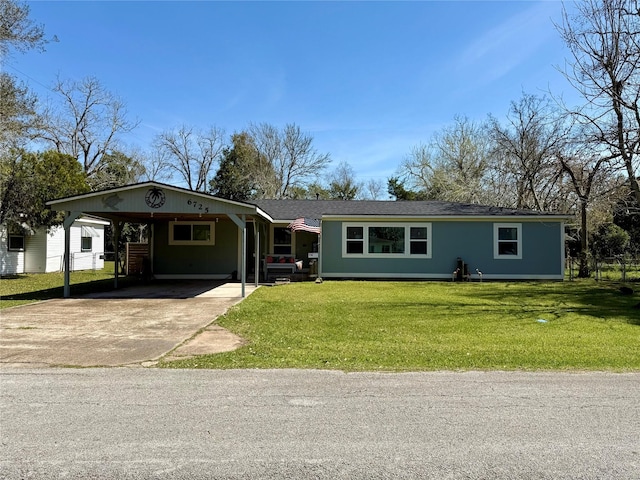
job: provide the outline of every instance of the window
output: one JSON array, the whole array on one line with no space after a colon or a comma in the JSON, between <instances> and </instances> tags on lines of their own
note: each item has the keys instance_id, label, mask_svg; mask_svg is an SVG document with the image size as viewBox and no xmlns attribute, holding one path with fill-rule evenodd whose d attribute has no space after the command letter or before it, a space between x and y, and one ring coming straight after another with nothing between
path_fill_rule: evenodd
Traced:
<instances>
[{"instance_id":1,"label":"window","mask_svg":"<svg viewBox=\"0 0 640 480\"><path fill-rule=\"evenodd\" d=\"M424 223L418 224L403 224L397 223L381 224L361 224L343 224L343 256L390 257L388 258L419 256L431 258L431 245L429 241L431 229L431 224Z\"/></svg>"},{"instance_id":2,"label":"window","mask_svg":"<svg viewBox=\"0 0 640 480\"><path fill-rule=\"evenodd\" d=\"M364 227L360 226L346 227L346 254L360 254L364 253Z\"/></svg>"},{"instance_id":3,"label":"window","mask_svg":"<svg viewBox=\"0 0 640 480\"><path fill-rule=\"evenodd\" d=\"M274 227L273 230L274 245L273 252L275 254L282 254L286 255L292 253L292 237L291 232L288 228L284 227Z\"/></svg>"},{"instance_id":4,"label":"window","mask_svg":"<svg viewBox=\"0 0 640 480\"><path fill-rule=\"evenodd\" d=\"M522 259L521 237L522 239L521 224L494 224L494 258L499 259Z\"/></svg>"},{"instance_id":5,"label":"window","mask_svg":"<svg viewBox=\"0 0 640 480\"><path fill-rule=\"evenodd\" d=\"M427 227L410 227L410 255L427 255L428 249L427 250L428 235L428 231Z\"/></svg>"},{"instance_id":6,"label":"window","mask_svg":"<svg viewBox=\"0 0 640 480\"><path fill-rule=\"evenodd\" d=\"M97 230L93 227L87 226L81 226L81 251L84 252L92 251L92 237L99 237L100 235Z\"/></svg>"},{"instance_id":7,"label":"window","mask_svg":"<svg viewBox=\"0 0 640 480\"><path fill-rule=\"evenodd\" d=\"M24 251L25 247L25 237L22 235L9 235L9 239L8 248L9 251Z\"/></svg>"},{"instance_id":8,"label":"window","mask_svg":"<svg viewBox=\"0 0 640 480\"><path fill-rule=\"evenodd\" d=\"M91 251L92 249L92 237L87 237L83 236L82 238L81 236L81 251L85 252L87 251Z\"/></svg>"},{"instance_id":9,"label":"window","mask_svg":"<svg viewBox=\"0 0 640 480\"><path fill-rule=\"evenodd\" d=\"M214 245L214 222L178 222L169 222L169 245Z\"/></svg>"}]
</instances>

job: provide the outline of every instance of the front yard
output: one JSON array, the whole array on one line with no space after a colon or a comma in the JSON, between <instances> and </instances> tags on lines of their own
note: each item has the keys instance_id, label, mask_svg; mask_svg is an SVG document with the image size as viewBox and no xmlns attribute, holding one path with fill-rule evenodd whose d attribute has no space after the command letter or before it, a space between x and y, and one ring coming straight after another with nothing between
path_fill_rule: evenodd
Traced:
<instances>
[{"instance_id":1,"label":"front yard","mask_svg":"<svg viewBox=\"0 0 640 480\"><path fill-rule=\"evenodd\" d=\"M581 280L573 282L486 282L482 283L330 281L322 284L300 283L260 288L218 320L218 324L245 338L249 344L234 352L196 357L189 360L160 364L169 368L314 368L353 371L488 370L581 370L640 371L640 283L626 283L637 292L632 295L622 295L619 283ZM0 281L0 309L62 296L62 273L21 276ZM73 293L111 289L113 284L112 264L102 271L72 273Z\"/></svg>"},{"instance_id":2,"label":"front yard","mask_svg":"<svg viewBox=\"0 0 640 480\"><path fill-rule=\"evenodd\" d=\"M199 357L163 365L172 368L313 368L353 371L496 370L575 370L640 371L640 309L635 307L639 300L638 295L623 295L616 284L601 285L589 280L579 282L473 283L426 282L326 282L322 284L303 283L261 288L218 320L219 324L248 340L248 345L234 352Z\"/></svg>"}]
</instances>

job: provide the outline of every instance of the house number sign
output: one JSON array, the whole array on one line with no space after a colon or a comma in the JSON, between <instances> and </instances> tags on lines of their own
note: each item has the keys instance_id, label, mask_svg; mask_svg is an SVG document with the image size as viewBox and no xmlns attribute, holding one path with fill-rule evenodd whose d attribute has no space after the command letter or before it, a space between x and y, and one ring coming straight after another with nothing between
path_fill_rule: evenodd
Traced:
<instances>
[{"instance_id":1,"label":"house number sign","mask_svg":"<svg viewBox=\"0 0 640 480\"><path fill-rule=\"evenodd\" d=\"M208 206L204 206L202 203L197 200L188 199L187 204L188 205L192 207L197 211L201 211L205 213L209 213L209 208Z\"/></svg>"}]
</instances>

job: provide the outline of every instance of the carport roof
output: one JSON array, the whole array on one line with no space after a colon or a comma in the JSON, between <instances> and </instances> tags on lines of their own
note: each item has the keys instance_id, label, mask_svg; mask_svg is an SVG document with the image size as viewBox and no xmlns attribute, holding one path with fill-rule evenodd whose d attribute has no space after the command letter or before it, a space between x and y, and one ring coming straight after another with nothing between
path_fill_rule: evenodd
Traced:
<instances>
[{"instance_id":1,"label":"carport roof","mask_svg":"<svg viewBox=\"0 0 640 480\"><path fill-rule=\"evenodd\" d=\"M47 204L52 210L61 211L80 212L104 218L120 221L142 222L151 219L172 219L178 217L182 220L210 219L230 215L249 215L271 221L272 219L256 205L224 199L207 194L156 182L145 182L48 201Z\"/></svg>"}]
</instances>

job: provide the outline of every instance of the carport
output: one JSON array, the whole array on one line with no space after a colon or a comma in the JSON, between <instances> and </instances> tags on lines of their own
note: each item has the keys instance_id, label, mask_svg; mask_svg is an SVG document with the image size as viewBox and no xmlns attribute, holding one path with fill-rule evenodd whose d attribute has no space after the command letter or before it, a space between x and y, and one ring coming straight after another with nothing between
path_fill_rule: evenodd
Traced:
<instances>
[{"instance_id":1,"label":"carport","mask_svg":"<svg viewBox=\"0 0 640 480\"><path fill-rule=\"evenodd\" d=\"M53 210L65 212L64 297L70 297L70 227L74 220L83 214L110 220L115 235L116 259L119 254L117 247L124 222L147 224L149 228L148 255L148 264L154 277L165 279L227 279L235 272L239 272L242 286L241 294L244 298L247 278L247 259L253 255L256 287L258 285L261 238L266 237L266 225L273 220L257 206L216 197L201 192L197 192L156 182L146 182L49 201L47 205ZM250 224L254 243L251 253L248 247L248 230ZM113 283L118 287L118 268Z\"/></svg>"},{"instance_id":2,"label":"carport","mask_svg":"<svg viewBox=\"0 0 640 480\"><path fill-rule=\"evenodd\" d=\"M155 285L136 285L109 292L98 293L66 299L59 298L3 310L0 326L0 367L13 366L71 366L90 367L101 366L152 365L162 358L174 359L233 350L244 344L244 340L216 324L216 319L231 307L242 300L239 283L225 283L212 280L164 280L160 289ZM247 296L254 291L254 286L247 285Z\"/></svg>"}]
</instances>

